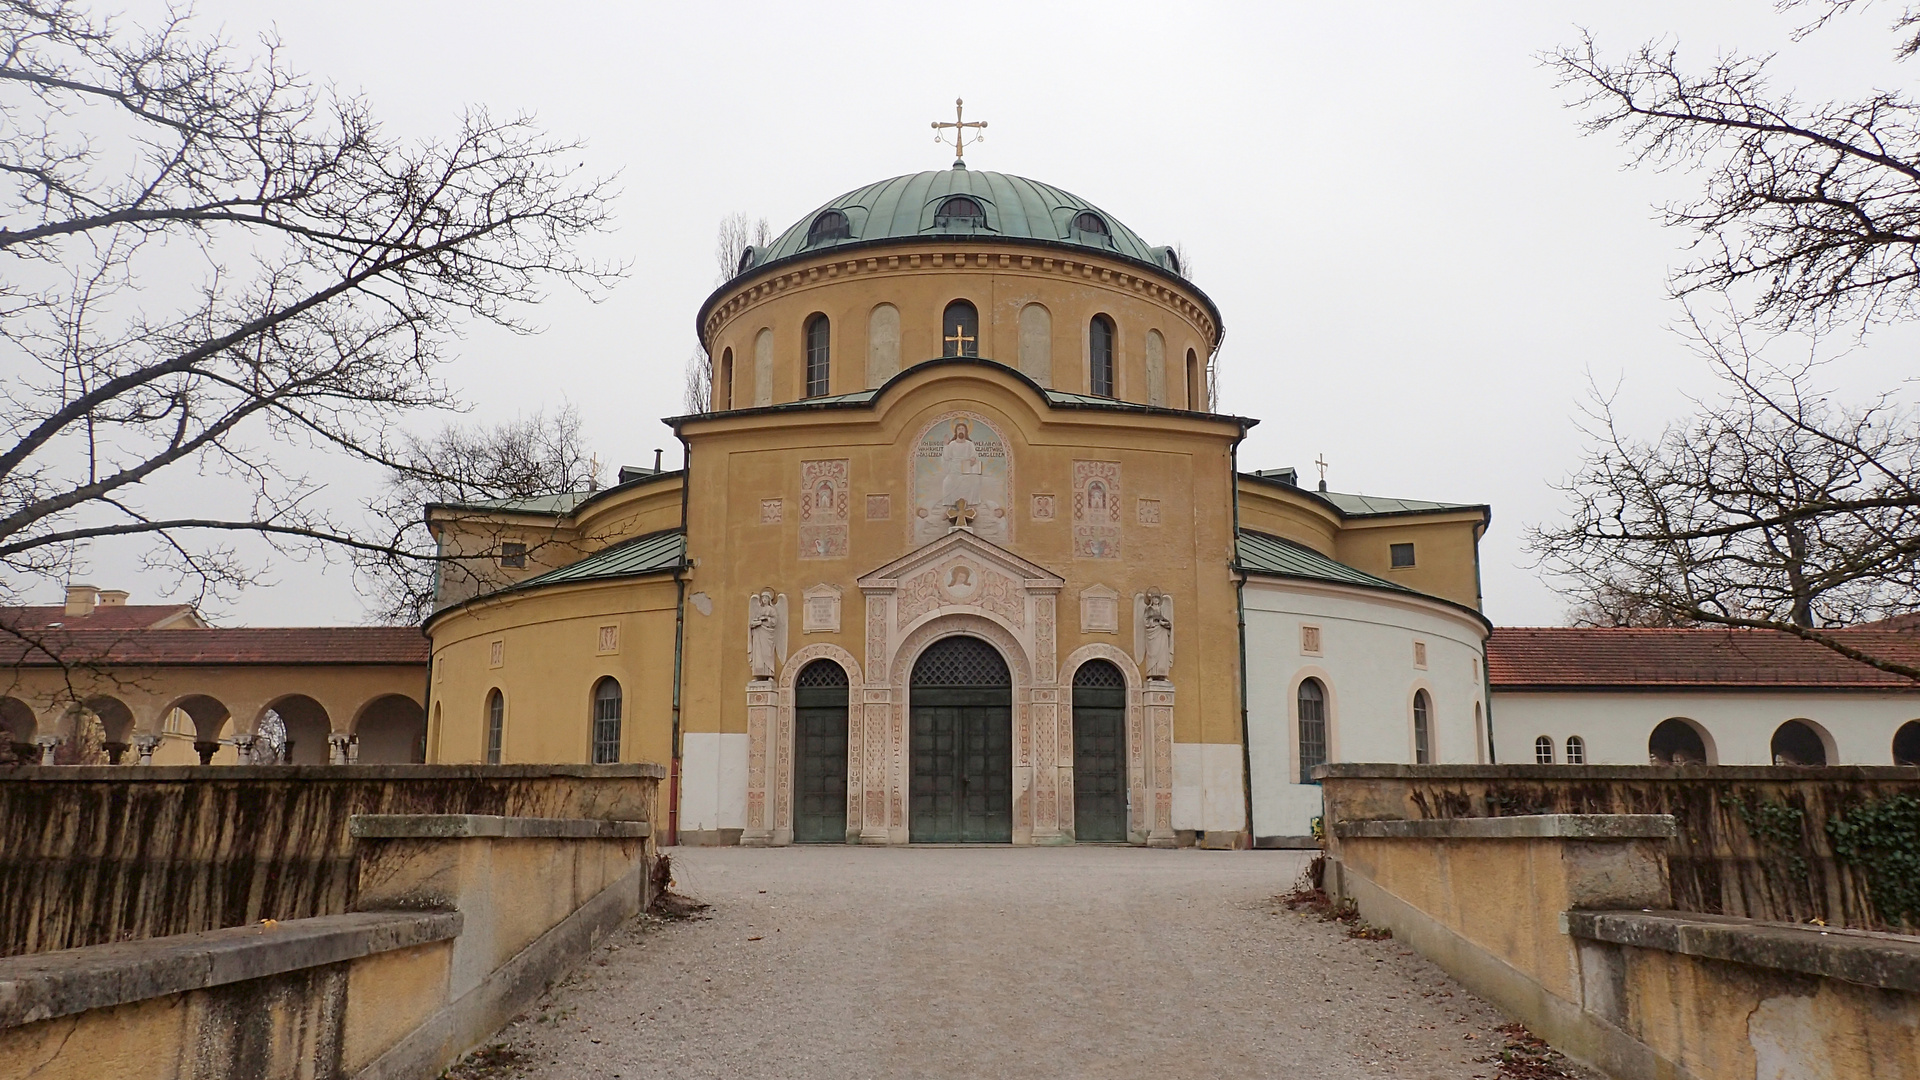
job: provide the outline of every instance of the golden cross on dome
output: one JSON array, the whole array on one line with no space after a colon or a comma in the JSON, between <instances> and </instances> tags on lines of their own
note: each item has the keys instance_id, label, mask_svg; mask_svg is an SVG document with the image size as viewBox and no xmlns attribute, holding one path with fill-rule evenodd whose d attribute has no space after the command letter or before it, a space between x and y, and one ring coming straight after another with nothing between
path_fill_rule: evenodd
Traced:
<instances>
[{"instance_id":1,"label":"golden cross on dome","mask_svg":"<svg viewBox=\"0 0 1920 1080\"><path fill-rule=\"evenodd\" d=\"M960 356L974 355L967 351L967 346L974 344L977 339L971 336L964 335L964 326L956 324L954 335L942 338L945 343L953 346L953 352L949 355Z\"/></svg>"},{"instance_id":2,"label":"golden cross on dome","mask_svg":"<svg viewBox=\"0 0 1920 1080\"><path fill-rule=\"evenodd\" d=\"M956 98L956 120L952 122L933 122L931 126L936 132L936 141L946 145L948 138L942 129L952 129L952 141L956 151L956 164L964 159L964 149L966 145L983 141L984 135L980 133L988 126L985 121L964 122L963 117L963 99ZM968 129L974 129L975 133L970 139L967 135Z\"/></svg>"}]
</instances>

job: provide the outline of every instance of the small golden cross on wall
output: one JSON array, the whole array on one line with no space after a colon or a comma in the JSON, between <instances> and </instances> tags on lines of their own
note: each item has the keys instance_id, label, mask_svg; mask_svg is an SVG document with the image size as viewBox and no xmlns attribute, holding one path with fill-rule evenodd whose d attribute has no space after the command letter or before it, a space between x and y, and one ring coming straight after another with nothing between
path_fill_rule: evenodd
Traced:
<instances>
[{"instance_id":1,"label":"small golden cross on wall","mask_svg":"<svg viewBox=\"0 0 1920 1080\"><path fill-rule=\"evenodd\" d=\"M946 344L953 346L953 351L951 355L960 356L976 355L970 352L967 347L975 343L976 338L964 335L964 327L957 324L954 335L942 338Z\"/></svg>"},{"instance_id":2,"label":"small golden cross on wall","mask_svg":"<svg viewBox=\"0 0 1920 1080\"><path fill-rule=\"evenodd\" d=\"M953 529L970 528L978 512L966 502L965 498L957 500L948 507L946 515Z\"/></svg>"},{"instance_id":3,"label":"small golden cross on wall","mask_svg":"<svg viewBox=\"0 0 1920 1080\"><path fill-rule=\"evenodd\" d=\"M931 126L936 132L936 141L945 144L949 140L942 129L953 129L953 144L956 150L956 161L963 160L965 145L982 141L985 137L981 133L988 125L985 121L963 122L963 99L956 98L956 121L951 123L943 122L933 122ZM975 133L971 138L966 137L968 129L973 129Z\"/></svg>"}]
</instances>

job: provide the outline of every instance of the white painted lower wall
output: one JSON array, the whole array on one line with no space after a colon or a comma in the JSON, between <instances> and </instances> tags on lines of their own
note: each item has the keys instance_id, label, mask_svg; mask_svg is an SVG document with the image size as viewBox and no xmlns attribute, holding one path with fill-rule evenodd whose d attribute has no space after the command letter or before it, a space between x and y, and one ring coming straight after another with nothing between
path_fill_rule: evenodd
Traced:
<instances>
[{"instance_id":1,"label":"white painted lower wall","mask_svg":"<svg viewBox=\"0 0 1920 1080\"><path fill-rule=\"evenodd\" d=\"M1245 587L1249 748L1254 838L1306 837L1321 809L1319 786L1301 782L1297 702L1300 684L1308 677L1319 678L1327 692L1328 761L1414 763L1413 704L1415 691L1425 689L1431 702L1431 760L1436 763L1477 763L1485 760L1484 718L1484 625L1467 611L1433 600L1379 590L1304 582L1249 581ZM1316 656L1302 650L1302 627L1319 627L1321 646ZM1416 666L1415 642L1425 643L1426 666Z\"/></svg>"},{"instance_id":2,"label":"white painted lower wall","mask_svg":"<svg viewBox=\"0 0 1920 1080\"><path fill-rule=\"evenodd\" d=\"M1685 718L1704 734L1714 763L1729 765L1770 765L1773 732L1786 720L1803 719L1828 734L1834 755L1829 764L1891 765L1894 735L1906 723L1920 719L1920 689L1909 693L1705 690L1689 692L1494 692L1492 728L1499 761L1504 764L1535 764L1534 740L1544 735L1554 742L1554 762L1566 764L1565 748L1569 735L1584 739L1588 764L1648 764L1651 731L1667 718Z\"/></svg>"},{"instance_id":3,"label":"white painted lower wall","mask_svg":"<svg viewBox=\"0 0 1920 1080\"><path fill-rule=\"evenodd\" d=\"M1172 827L1176 830L1239 831L1245 828L1245 790L1243 786L1244 766L1241 747L1237 744L1177 743L1173 745Z\"/></svg>"},{"instance_id":4,"label":"white painted lower wall","mask_svg":"<svg viewBox=\"0 0 1920 1080\"><path fill-rule=\"evenodd\" d=\"M743 829L746 823L746 799L749 737L744 733L708 733L688 732L683 734L678 828L683 832L702 832L723 829Z\"/></svg>"}]
</instances>

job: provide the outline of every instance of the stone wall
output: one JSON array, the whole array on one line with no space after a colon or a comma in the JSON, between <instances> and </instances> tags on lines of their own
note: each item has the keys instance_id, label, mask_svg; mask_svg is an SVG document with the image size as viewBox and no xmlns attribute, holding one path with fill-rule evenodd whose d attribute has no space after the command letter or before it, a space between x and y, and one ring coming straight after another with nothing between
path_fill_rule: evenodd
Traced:
<instances>
[{"instance_id":1,"label":"stone wall","mask_svg":"<svg viewBox=\"0 0 1920 1080\"><path fill-rule=\"evenodd\" d=\"M1920 937L1662 909L1684 890L1669 854L1688 849L1679 815L1659 813L1541 814L1509 798L1588 799L1594 805L1627 805L1663 794L1682 805L1681 786L1709 802L1770 795L1783 804L1843 810L1858 777L1835 777L1839 790L1822 790L1798 769L1715 770L1625 769L1611 780L1599 770L1368 766L1326 769L1329 893L1425 955L1567 1054L1623 1080L1705 1080L1723 1077L1920 1076Z\"/></svg>"},{"instance_id":2,"label":"stone wall","mask_svg":"<svg viewBox=\"0 0 1920 1080\"><path fill-rule=\"evenodd\" d=\"M184 916L166 909L171 902L224 898L219 883L252 883L254 895L303 897L308 904L344 902L352 909L0 958L0 1075L44 1078L294 1076L373 1079L431 1076L490 1035L650 899L655 861L651 819L662 770L655 765L593 767L416 768L403 775L369 767L326 793L291 783L292 770L191 770L201 774L259 773L234 791L208 794L215 806L291 803L418 805L427 780L447 795L466 787L504 806L555 811L545 815L456 813L343 813L320 841L290 828L286 845L217 838L192 849L199 859L156 876L157 891L142 897L134 844L112 842L126 819L108 814L105 838L85 828L99 793L83 783L72 786L70 812L39 835L93 841L79 852L123 851L124 864L83 859L68 882L111 885L149 929L242 910L238 903L206 904ZM192 792L136 792L180 815L158 823L173 833L220 823L195 817ZM265 890L259 883L315 864L327 867L327 888ZM36 795L61 811L55 794Z\"/></svg>"},{"instance_id":3,"label":"stone wall","mask_svg":"<svg viewBox=\"0 0 1920 1080\"><path fill-rule=\"evenodd\" d=\"M1901 929L1902 922L1875 909L1868 870L1837 858L1826 826L1837 815L1895 794L1920 797L1920 771L1902 767L1405 766L1339 763L1322 768L1326 820L1427 819L1553 814L1656 814L1673 816L1677 832L1666 848L1671 893L1661 908L1796 922L1819 919L1830 925L1870 929Z\"/></svg>"},{"instance_id":4,"label":"stone wall","mask_svg":"<svg viewBox=\"0 0 1920 1080\"><path fill-rule=\"evenodd\" d=\"M344 913L356 909L355 841L349 834L349 818L364 814L468 814L653 822L658 765L595 766L332 766L24 768L0 774L0 925L0 955L13 955L239 926L265 919L286 920Z\"/></svg>"}]
</instances>

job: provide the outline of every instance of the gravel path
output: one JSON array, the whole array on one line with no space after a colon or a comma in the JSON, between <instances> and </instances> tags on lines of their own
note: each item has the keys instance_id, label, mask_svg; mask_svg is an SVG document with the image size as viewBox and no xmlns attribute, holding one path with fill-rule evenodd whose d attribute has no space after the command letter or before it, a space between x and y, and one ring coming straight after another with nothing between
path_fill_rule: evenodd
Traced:
<instances>
[{"instance_id":1,"label":"gravel path","mask_svg":"<svg viewBox=\"0 0 1920 1080\"><path fill-rule=\"evenodd\" d=\"M1095 848L816 848L674 850L677 891L712 903L708 919L670 923L642 920L620 933L502 1035L492 1068L465 1067L466 1075L554 1078L679 1078L1108 1077L1467 1078L1498 1075L1487 1055L1501 1046L1500 1015L1394 941L1349 940L1343 927L1276 904L1303 864L1298 853Z\"/></svg>"}]
</instances>

